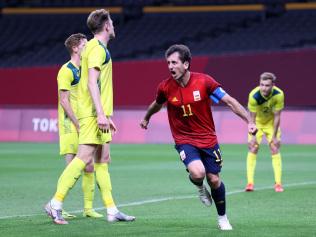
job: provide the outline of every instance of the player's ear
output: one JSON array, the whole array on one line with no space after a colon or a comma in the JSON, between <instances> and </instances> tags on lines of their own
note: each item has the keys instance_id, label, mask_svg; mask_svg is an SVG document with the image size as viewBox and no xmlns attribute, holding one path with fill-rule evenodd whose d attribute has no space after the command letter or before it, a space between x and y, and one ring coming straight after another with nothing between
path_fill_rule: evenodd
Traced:
<instances>
[{"instance_id":1,"label":"player's ear","mask_svg":"<svg viewBox=\"0 0 316 237\"><path fill-rule=\"evenodd\" d=\"M184 62L185 69L188 69L189 67L189 62L187 61Z\"/></svg>"},{"instance_id":2,"label":"player's ear","mask_svg":"<svg viewBox=\"0 0 316 237\"><path fill-rule=\"evenodd\" d=\"M104 29L103 27L104 31L108 31L109 30L109 26L108 22L105 22L104 25Z\"/></svg>"}]
</instances>

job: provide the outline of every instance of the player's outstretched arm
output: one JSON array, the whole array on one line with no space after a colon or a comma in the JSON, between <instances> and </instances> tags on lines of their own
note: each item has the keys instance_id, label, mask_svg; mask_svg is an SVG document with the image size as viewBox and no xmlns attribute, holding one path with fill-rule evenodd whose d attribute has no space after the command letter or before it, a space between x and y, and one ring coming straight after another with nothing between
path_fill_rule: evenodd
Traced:
<instances>
[{"instance_id":1,"label":"player's outstretched arm","mask_svg":"<svg viewBox=\"0 0 316 237\"><path fill-rule=\"evenodd\" d=\"M248 132L251 134L256 134L257 130L256 126L252 118L243 106L234 98L227 94L226 94L222 97L221 101L222 101L237 115L245 121L248 125Z\"/></svg>"},{"instance_id":2,"label":"player's outstretched arm","mask_svg":"<svg viewBox=\"0 0 316 237\"><path fill-rule=\"evenodd\" d=\"M161 104L159 104L155 101L153 101L148 108L144 117L140 124L140 127L144 129L147 129L147 127L149 123L149 121L152 115L156 113L161 109L163 105Z\"/></svg>"}]
</instances>

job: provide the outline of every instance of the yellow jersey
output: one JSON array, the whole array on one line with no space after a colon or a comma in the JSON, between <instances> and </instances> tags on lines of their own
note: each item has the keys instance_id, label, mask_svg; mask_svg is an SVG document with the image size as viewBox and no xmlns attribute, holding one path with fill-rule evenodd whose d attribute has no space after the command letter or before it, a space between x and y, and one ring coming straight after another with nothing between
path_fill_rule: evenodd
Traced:
<instances>
[{"instance_id":1,"label":"yellow jersey","mask_svg":"<svg viewBox=\"0 0 316 237\"><path fill-rule=\"evenodd\" d=\"M86 45L81 54L81 73L80 82L78 88L78 119L94 116L96 116L96 111L88 87L88 70L92 68L96 68L101 71L98 80L98 85L100 93L101 100L101 104L104 112L106 116L111 116L113 113L113 96L112 73L112 62L110 54L107 48L98 40L94 38L89 41Z\"/></svg>"},{"instance_id":2,"label":"yellow jersey","mask_svg":"<svg viewBox=\"0 0 316 237\"><path fill-rule=\"evenodd\" d=\"M59 134L61 135L71 133L76 133L77 131L74 125L65 112L60 103L59 91L61 90L65 90L70 92L70 104L74 112L75 116L77 115L77 92L78 84L80 79L79 74L80 74L79 69L79 68L74 65L71 61L69 61L63 65L60 69L58 73L57 79L58 87L58 118Z\"/></svg>"},{"instance_id":3,"label":"yellow jersey","mask_svg":"<svg viewBox=\"0 0 316 237\"><path fill-rule=\"evenodd\" d=\"M273 86L272 90L269 96L267 97L263 96L260 92L259 86L258 86L250 92L248 100L248 108L250 112L256 113L256 125L259 127L266 127L273 126L274 118L274 112L282 110L284 107L284 95L283 91L279 88L275 86Z\"/></svg>"}]
</instances>

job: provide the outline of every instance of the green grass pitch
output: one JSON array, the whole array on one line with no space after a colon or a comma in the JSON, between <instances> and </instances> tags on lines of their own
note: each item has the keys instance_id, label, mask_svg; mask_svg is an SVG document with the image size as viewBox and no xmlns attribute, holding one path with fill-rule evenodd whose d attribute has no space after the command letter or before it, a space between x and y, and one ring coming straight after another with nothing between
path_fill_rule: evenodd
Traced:
<instances>
[{"instance_id":1,"label":"green grass pitch","mask_svg":"<svg viewBox=\"0 0 316 237\"><path fill-rule=\"evenodd\" d=\"M243 192L246 182L246 158L247 149L246 145L221 145L224 163L221 175L225 183L227 192L227 213L234 230L229 232L222 232L217 229L215 206L207 208L200 203L195 189L187 179L187 174L172 145L121 145L113 144L111 148L112 162L110 167L113 189L113 194L117 204L122 211L137 217L136 221L132 223L119 223L109 224L103 219L89 219L82 217L83 200L82 202L81 179L71 191L64 204L66 210L77 215L67 226L57 226L43 213L43 205L50 199L54 192L58 178L64 167L64 160L58 154L58 144L0 143L0 237L27 236L37 237L56 236L60 237L115 236L144 236L148 237L161 236L169 237L186 236L252 236L265 236L269 237L286 236L316 236L316 145L283 145L282 149L283 161L283 181L285 189L284 193L275 193L273 189L273 175L270 155L266 146L262 147L258 157L255 181L256 192L250 193ZM105 214L99 192L96 188L94 207Z\"/></svg>"}]
</instances>

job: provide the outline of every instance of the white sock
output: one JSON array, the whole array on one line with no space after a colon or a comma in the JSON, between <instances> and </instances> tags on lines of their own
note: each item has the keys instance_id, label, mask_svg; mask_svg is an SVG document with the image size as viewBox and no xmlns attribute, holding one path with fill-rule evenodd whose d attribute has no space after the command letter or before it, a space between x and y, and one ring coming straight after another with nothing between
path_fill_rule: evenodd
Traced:
<instances>
[{"instance_id":1,"label":"white sock","mask_svg":"<svg viewBox=\"0 0 316 237\"><path fill-rule=\"evenodd\" d=\"M56 210L58 210L62 209L62 207L63 203L53 198L54 199L51 199L50 203L52 208Z\"/></svg>"},{"instance_id":2,"label":"white sock","mask_svg":"<svg viewBox=\"0 0 316 237\"><path fill-rule=\"evenodd\" d=\"M218 220L221 220L226 219L227 221L227 217L226 214L224 215L220 216L222 215L218 215Z\"/></svg>"},{"instance_id":3,"label":"white sock","mask_svg":"<svg viewBox=\"0 0 316 237\"><path fill-rule=\"evenodd\" d=\"M118 213L119 211L116 206L108 208L107 209L107 214L112 215L114 215Z\"/></svg>"}]
</instances>

